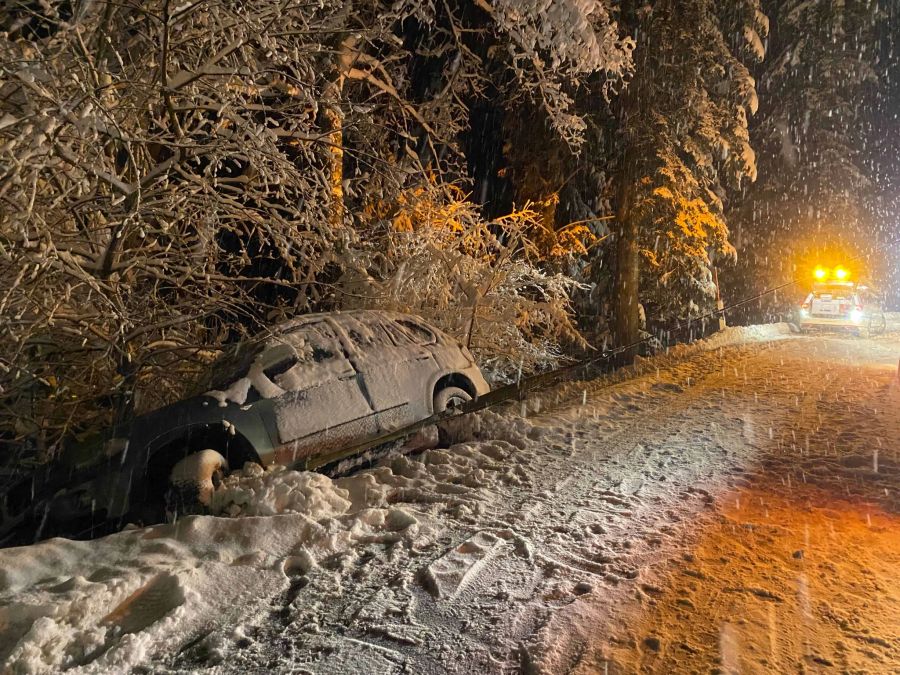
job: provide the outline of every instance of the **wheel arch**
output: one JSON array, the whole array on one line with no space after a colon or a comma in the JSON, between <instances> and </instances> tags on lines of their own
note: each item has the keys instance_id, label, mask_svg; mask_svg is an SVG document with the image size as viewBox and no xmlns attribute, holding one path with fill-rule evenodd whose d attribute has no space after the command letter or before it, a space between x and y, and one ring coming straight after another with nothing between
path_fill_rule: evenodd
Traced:
<instances>
[{"instance_id":1,"label":"wheel arch","mask_svg":"<svg viewBox=\"0 0 900 675\"><path fill-rule=\"evenodd\" d=\"M195 424L178 429L158 439L148 450L145 474L146 496L152 498L162 496L167 488L170 472L177 462L189 455L209 448L217 451L224 456L231 470L241 469L247 461L262 463L260 456L248 438L233 427L218 423L208 422Z\"/></svg>"},{"instance_id":2,"label":"wheel arch","mask_svg":"<svg viewBox=\"0 0 900 675\"><path fill-rule=\"evenodd\" d=\"M432 401L439 391L448 387L457 387L467 392L473 399L477 397L477 388L470 378L463 374L458 372L450 372L438 378L432 387L431 392Z\"/></svg>"}]
</instances>

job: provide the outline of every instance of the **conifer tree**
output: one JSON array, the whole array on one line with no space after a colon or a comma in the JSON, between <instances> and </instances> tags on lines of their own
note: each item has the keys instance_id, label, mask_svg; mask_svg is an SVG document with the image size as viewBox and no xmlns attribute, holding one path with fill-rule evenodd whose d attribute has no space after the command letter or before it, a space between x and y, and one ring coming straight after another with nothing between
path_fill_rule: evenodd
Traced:
<instances>
[{"instance_id":1,"label":"conifer tree","mask_svg":"<svg viewBox=\"0 0 900 675\"><path fill-rule=\"evenodd\" d=\"M724 201L728 191L756 178L756 157L749 140L748 117L758 110L755 82L745 64L763 59L768 22L757 0L723 3L707 0L663 1L631 7L629 17L637 26L638 42L635 52L635 76L622 98L620 125L623 159L618 173L617 212L616 341L621 345L631 344L639 336L641 305L665 306L669 316L689 316L710 305L714 292L711 254L732 255L724 213Z\"/></svg>"}]
</instances>

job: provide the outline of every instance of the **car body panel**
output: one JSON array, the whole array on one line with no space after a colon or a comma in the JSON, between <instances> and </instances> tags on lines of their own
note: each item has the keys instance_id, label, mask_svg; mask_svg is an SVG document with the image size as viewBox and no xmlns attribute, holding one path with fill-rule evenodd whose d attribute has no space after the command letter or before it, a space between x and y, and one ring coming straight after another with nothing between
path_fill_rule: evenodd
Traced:
<instances>
[{"instance_id":1,"label":"car body panel","mask_svg":"<svg viewBox=\"0 0 900 675\"><path fill-rule=\"evenodd\" d=\"M433 372L437 367L431 350L410 340L399 344L395 341L395 335L402 335L399 330L391 331L398 328L389 320L363 322L352 316L343 318L341 322L347 338L347 348L354 365L361 378L361 385L379 421L383 421L386 416L407 415L411 418L422 415L425 408L423 395L409 396L410 391L424 392L423 374Z\"/></svg>"}]
</instances>

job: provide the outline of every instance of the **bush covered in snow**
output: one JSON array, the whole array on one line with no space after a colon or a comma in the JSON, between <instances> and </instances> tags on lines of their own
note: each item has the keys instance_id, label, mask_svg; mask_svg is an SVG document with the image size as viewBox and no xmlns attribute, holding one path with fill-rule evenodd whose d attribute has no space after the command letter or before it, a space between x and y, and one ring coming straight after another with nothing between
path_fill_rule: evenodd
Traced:
<instances>
[{"instance_id":1,"label":"bush covered in snow","mask_svg":"<svg viewBox=\"0 0 900 675\"><path fill-rule=\"evenodd\" d=\"M461 319L437 322L458 336L468 336L468 316L477 315L473 345L489 358L522 358L527 366L554 362L560 337L573 334L567 303L568 281L541 272L540 260L528 255L528 229L478 217L475 201L448 186L470 184L469 165L459 143L469 128L469 108L491 89L543 102L547 117L562 139L577 136L584 123L569 111L573 74L602 73L606 84L620 79L630 67L629 41L620 35L605 0L560 3L551 16L530 5L521 24L511 4L374 2L362 7L338 1L296 5L255 0L236 4L211 0L177 6L164 0L135 4L106 2L15 4L0 18L0 395L0 431L4 438L30 438L50 454L64 435L89 431L174 400L221 346L299 313L346 307L363 300L349 295L348 278L355 272L388 292L364 300L371 306L400 306L435 317L459 312ZM387 220L379 205L398 205L435 219L428 201L434 192L454 192L439 208L460 210L463 229L446 233L438 220L411 229L395 218ZM486 59L477 40L493 42Z\"/></svg>"}]
</instances>

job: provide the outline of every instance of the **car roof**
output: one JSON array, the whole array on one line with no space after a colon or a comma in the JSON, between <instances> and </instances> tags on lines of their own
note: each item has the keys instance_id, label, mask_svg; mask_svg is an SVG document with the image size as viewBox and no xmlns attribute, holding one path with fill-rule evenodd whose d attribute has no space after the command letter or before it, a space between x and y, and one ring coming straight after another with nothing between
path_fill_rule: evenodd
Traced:
<instances>
[{"instance_id":1,"label":"car roof","mask_svg":"<svg viewBox=\"0 0 900 675\"><path fill-rule=\"evenodd\" d=\"M852 281L828 281L816 282L813 287L837 287L852 288L856 286L856 282Z\"/></svg>"},{"instance_id":2,"label":"car roof","mask_svg":"<svg viewBox=\"0 0 900 675\"><path fill-rule=\"evenodd\" d=\"M845 282L835 281L833 282L818 282L813 285L813 292L839 289L849 291L855 291L858 285L854 282Z\"/></svg>"},{"instance_id":3,"label":"car roof","mask_svg":"<svg viewBox=\"0 0 900 675\"><path fill-rule=\"evenodd\" d=\"M406 320L422 324L435 331L440 332L419 316L386 310L356 309L354 310L341 310L330 312L315 313L302 315L278 324L263 332L262 336L279 334L287 331L291 331L306 325L327 319L333 320L339 324L344 323L342 319L352 319L365 324L387 319L394 320Z\"/></svg>"},{"instance_id":4,"label":"car roof","mask_svg":"<svg viewBox=\"0 0 900 675\"><path fill-rule=\"evenodd\" d=\"M351 319L364 324L370 324L387 319L409 321L425 326L434 333L439 343L449 340L444 333L417 316L393 311L360 309L306 314L275 325L247 339L225 346L222 353L213 363L208 371L209 375L205 374L197 381L203 383L194 388L198 391L216 386L214 373L221 370L229 372L222 375L224 382L231 378L235 364L241 364L245 360L254 358L259 351L283 340L282 336L312 324L328 319L346 325L345 319Z\"/></svg>"}]
</instances>

